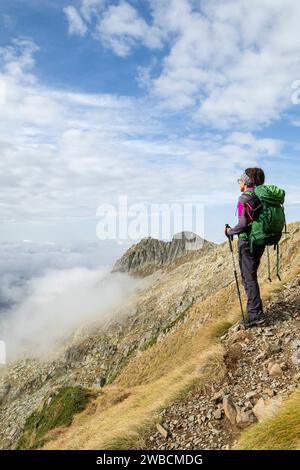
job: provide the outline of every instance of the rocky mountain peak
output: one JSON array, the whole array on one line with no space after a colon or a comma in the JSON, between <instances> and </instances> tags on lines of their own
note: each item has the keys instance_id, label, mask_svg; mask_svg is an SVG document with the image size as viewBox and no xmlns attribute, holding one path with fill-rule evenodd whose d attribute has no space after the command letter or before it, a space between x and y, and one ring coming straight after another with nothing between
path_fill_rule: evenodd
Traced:
<instances>
[{"instance_id":1,"label":"rocky mountain peak","mask_svg":"<svg viewBox=\"0 0 300 470\"><path fill-rule=\"evenodd\" d=\"M112 272L126 272L138 276L146 276L161 268L169 265L181 258L193 252L208 248L215 245L209 242L193 232L187 231L183 231L174 235L171 241L164 241L148 237L144 238L138 243L129 248L119 260L115 263Z\"/></svg>"}]
</instances>

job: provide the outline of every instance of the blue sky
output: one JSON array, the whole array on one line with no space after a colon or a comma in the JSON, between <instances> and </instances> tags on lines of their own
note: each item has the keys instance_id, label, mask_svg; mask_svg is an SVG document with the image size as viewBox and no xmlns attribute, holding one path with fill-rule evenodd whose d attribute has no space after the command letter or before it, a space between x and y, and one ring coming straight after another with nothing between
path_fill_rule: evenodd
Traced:
<instances>
[{"instance_id":1,"label":"blue sky","mask_svg":"<svg viewBox=\"0 0 300 470\"><path fill-rule=\"evenodd\" d=\"M83 240L96 241L96 208L102 203L117 205L118 195L127 195L130 203L166 203L185 202L205 204L204 237L219 242L223 240L223 227L226 222L234 223L238 188L235 181L246 166L261 166L266 170L267 182L283 186L287 191L286 210L288 221L299 220L300 194L299 186L300 70L300 4L296 0L278 1L161 0L124 1L92 0L2 0L0 6L0 108L0 210L1 222L0 241L21 240L69 242Z\"/></svg>"},{"instance_id":2,"label":"blue sky","mask_svg":"<svg viewBox=\"0 0 300 470\"><path fill-rule=\"evenodd\" d=\"M118 83L118 92L122 94L134 94L138 91L135 82L135 77L137 58L132 56L125 61L102 47L90 37L86 37L83 42L81 37L66 34L68 27L67 19L63 13L63 7L69 5L69 1L38 2L6 1L2 6L2 16L1 39L3 45L8 44L13 37L23 36L34 38L41 50L36 57L38 65L36 73L40 80L49 85L89 92L115 93L116 89L115 79L116 71L127 78ZM147 64L150 54L139 54L138 61Z\"/></svg>"}]
</instances>

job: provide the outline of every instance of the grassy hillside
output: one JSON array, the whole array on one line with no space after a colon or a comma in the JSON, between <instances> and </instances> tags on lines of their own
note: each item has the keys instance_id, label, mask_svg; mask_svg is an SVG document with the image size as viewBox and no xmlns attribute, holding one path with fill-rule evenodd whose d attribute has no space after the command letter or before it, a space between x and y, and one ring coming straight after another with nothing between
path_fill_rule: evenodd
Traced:
<instances>
[{"instance_id":1,"label":"grassy hillside","mask_svg":"<svg viewBox=\"0 0 300 470\"><path fill-rule=\"evenodd\" d=\"M109 449L135 448L146 430L159 419L160 410L179 397L183 395L195 385L214 383L224 374L223 353L218 339L240 316L233 276L225 287L211 293L205 299L192 305L182 321L170 326L170 331L160 338L154 338L143 351L139 351L120 372L113 384L103 389L103 394L91 403L84 412L76 416L71 425L44 447L50 449ZM281 243L281 267L282 281L274 280L270 285L266 278L266 260L263 260L260 270L263 300L267 300L287 282L300 272L300 223L289 224L289 234ZM180 283L182 279L169 269L164 276L173 284ZM273 426L288 420L290 407ZM188 276L197 260L193 259L190 266L185 266L184 274ZM225 254L228 247L225 243L216 249ZM298 404L300 409L299 394L295 394L293 405ZM258 425L259 431L264 434L266 427ZM242 437L238 448L244 448L244 441ZM274 266L274 253L271 253L271 262ZM207 274L213 266L206 266ZM231 263L228 255L224 262ZM227 271L233 275L229 266Z\"/></svg>"}]
</instances>

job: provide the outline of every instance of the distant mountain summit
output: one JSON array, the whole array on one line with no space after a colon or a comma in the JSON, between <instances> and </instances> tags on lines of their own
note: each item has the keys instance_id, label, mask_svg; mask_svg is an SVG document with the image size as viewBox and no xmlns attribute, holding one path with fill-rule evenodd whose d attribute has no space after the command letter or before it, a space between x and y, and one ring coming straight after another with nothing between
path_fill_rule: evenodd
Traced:
<instances>
[{"instance_id":1,"label":"distant mountain summit","mask_svg":"<svg viewBox=\"0 0 300 470\"><path fill-rule=\"evenodd\" d=\"M126 272L132 275L139 276L146 276L161 268L169 265L181 258L196 251L202 250L215 245L215 244L204 239L192 232L185 231L174 235L172 241L168 242L163 241L149 237L143 239L138 243L129 248L113 267L113 272Z\"/></svg>"}]
</instances>

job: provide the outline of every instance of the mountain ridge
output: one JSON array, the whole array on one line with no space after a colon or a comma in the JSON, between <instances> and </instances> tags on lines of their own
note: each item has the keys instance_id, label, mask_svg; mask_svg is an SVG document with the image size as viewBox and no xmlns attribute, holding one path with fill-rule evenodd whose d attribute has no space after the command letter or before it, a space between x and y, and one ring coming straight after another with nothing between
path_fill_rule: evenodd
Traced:
<instances>
[{"instance_id":1,"label":"mountain ridge","mask_svg":"<svg viewBox=\"0 0 300 470\"><path fill-rule=\"evenodd\" d=\"M131 275L143 277L153 273L157 270L170 265L176 261L179 260L189 254L213 247L215 244L204 239L195 233L186 231L187 232L180 232L174 235L171 241L164 241L149 237L143 239L138 243L130 247L119 260L117 260L113 267L112 272L126 272Z\"/></svg>"}]
</instances>

